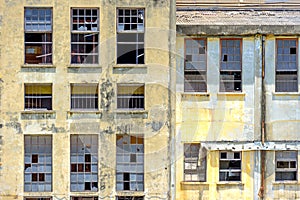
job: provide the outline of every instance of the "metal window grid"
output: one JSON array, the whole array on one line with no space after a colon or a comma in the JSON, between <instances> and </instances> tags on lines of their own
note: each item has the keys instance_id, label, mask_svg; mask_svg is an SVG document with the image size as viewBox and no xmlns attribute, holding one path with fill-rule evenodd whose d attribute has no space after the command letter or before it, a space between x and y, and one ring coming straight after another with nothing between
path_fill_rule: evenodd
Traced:
<instances>
[{"instance_id":1,"label":"metal window grid","mask_svg":"<svg viewBox=\"0 0 300 200\"><path fill-rule=\"evenodd\" d=\"M25 94L24 96L25 106L24 106L26 110L52 110L52 85L50 84L35 84L39 90L34 94L30 94L26 93L26 88L27 86L31 86L34 84L26 84L25 87ZM51 93L49 94L42 94L41 90L42 91L45 88L49 88L50 86Z\"/></svg>"},{"instance_id":2,"label":"metal window grid","mask_svg":"<svg viewBox=\"0 0 300 200\"><path fill-rule=\"evenodd\" d=\"M46 192L52 191L52 136L32 136L26 135L24 138L25 143L24 148L25 148L24 169L24 192Z\"/></svg>"},{"instance_id":3,"label":"metal window grid","mask_svg":"<svg viewBox=\"0 0 300 200\"><path fill-rule=\"evenodd\" d=\"M145 100L144 94L144 85L140 84L118 84L117 95L117 108L120 109L144 109L144 98ZM136 94L135 95L135 91L140 90L140 88L143 92L142 93ZM119 88L123 87L122 88L122 89Z\"/></svg>"},{"instance_id":4,"label":"metal window grid","mask_svg":"<svg viewBox=\"0 0 300 200\"><path fill-rule=\"evenodd\" d=\"M90 110L94 110L98 109L98 86L96 85L85 85L87 86L80 85L80 88L82 88L82 93L80 94L76 94L72 93L73 90L72 89L76 89L77 85L72 84L71 87L71 105L71 109L77 109ZM94 92L85 90L85 86L87 88L94 87Z\"/></svg>"},{"instance_id":5,"label":"metal window grid","mask_svg":"<svg viewBox=\"0 0 300 200\"><path fill-rule=\"evenodd\" d=\"M278 151L276 152L275 153L275 179L276 181L293 180L297 180L297 151Z\"/></svg>"},{"instance_id":6,"label":"metal window grid","mask_svg":"<svg viewBox=\"0 0 300 200\"><path fill-rule=\"evenodd\" d=\"M219 180L222 181L241 181L241 152L222 152L224 151L220 152L220 156L219 163L220 161L219 172Z\"/></svg>"},{"instance_id":7,"label":"metal window grid","mask_svg":"<svg viewBox=\"0 0 300 200\"><path fill-rule=\"evenodd\" d=\"M98 135L71 135L71 162L70 160L71 166L71 192L94 191L98 191Z\"/></svg>"}]
</instances>

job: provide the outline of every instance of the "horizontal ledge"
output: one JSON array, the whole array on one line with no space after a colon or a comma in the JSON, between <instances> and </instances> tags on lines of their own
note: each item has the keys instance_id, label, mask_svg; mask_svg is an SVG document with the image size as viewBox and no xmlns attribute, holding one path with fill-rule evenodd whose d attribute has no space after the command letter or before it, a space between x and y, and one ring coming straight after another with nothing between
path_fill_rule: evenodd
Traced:
<instances>
[{"instance_id":1,"label":"horizontal ledge","mask_svg":"<svg viewBox=\"0 0 300 200\"><path fill-rule=\"evenodd\" d=\"M148 110L131 110L123 109L119 109L115 111L114 112L114 113L119 114L125 114L123 113L128 114L141 114L148 113Z\"/></svg>"},{"instance_id":2,"label":"horizontal ledge","mask_svg":"<svg viewBox=\"0 0 300 200\"><path fill-rule=\"evenodd\" d=\"M22 113L20 114L45 114L43 113L48 114L52 114L57 112L53 110L25 110L20 112Z\"/></svg>"},{"instance_id":3,"label":"horizontal ledge","mask_svg":"<svg viewBox=\"0 0 300 200\"><path fill-rule=\"evenodd\" d=\"M194 185L209 185L209 183L207 182L193 181L188 182L190 181L181 181L180 184L183 185L189 185L193 186Z\"/></svg>"},{"instance_id":4,"label":"horizontal ledge","mask_svg":"<svg viewBox=\"0 0 300 200\"><path fill-rule=\"evenodd\" d=\"M277 182L272 182L273 185L298 185L299 184L300 186L300 183L297 181L275 181Z\"/></svg>"},{"instance_id":5,"label":"horizontal ledge","mask_svg":"<svg viewBox=\"0 0 300 200\"><path fill-rule=\"evenodd\" d=\"M103 111L99 110L70 110L66 112L71 114L74 113L83 114L87 113L85 114L91 114L96 113L94 114L99 114Z\"/></svg>"},{"instance_id":6,"label":"horizontal ledge","mask_svg":"<svg viewBox=\"0 0 300 200\"><path fill-rule=\"evenodd\" d=\"M277 96L300 96L300 92L272 92L272 95Z\"/></svg>"},{"instance_id":7,"label":"horizontal ledge","mask_svg":"<svg viewBox=\"0 0 300 200\"><path fill-rule=\"evenodd\" d=\"M56 66L51 64L24 64L20 66L23 68L56 68Z\"/></svg>"},{"instance_id":8,"label":"horizontal ledge","mask_svg":"<svg viewBox=\"0 0 300 200\"><path fill-rule=\"evenodd\" d=\"M217 95L220 96L244 96L247 94L243 92L218 92Z\"/></svg>"},{"instance_id":9,"label":"horizontal ledge","mask_svg":"<svg viewBox=\"0 0 300 200\"><path fill-rule=\"evenodd\" d=\"M67 67L70 68L103 68L98 64L71 64Z\"/></svg>"},{"instance_id":10,"label":"horizontal ledge","mask_svg":"<svg viewBox=\"0 0 300 200\"><path fill-rule=\"evenodd\" d=\"M198 92L184 92L180 94L183 96L200 96L209 97L210 95L210 93L208 93L202 92L204 93Z\"/></svg>"},{"instance_id":11,"label":"horizontal ledge","mask_svg":"<svg viewBox=\"0 0 300 200\"><path fill-rule=\"evenodd\" d=\"M239 185L243 186L245 184L239 181L231 181L233 182L229 181L225 181L223 182L218 182L215 184L220 185L232 185L241 186Z\"/></svg>"},{"instance_id":12,"label":"horizontal ledge","mask_svg":"<svg viewBox=\"0 0 300 200\"><path fill-rule=\"evenodd\" d=\"M112 67L117 68L144 68L148 66L145 64L117 64Z\"/></svg>"}]
</instances>

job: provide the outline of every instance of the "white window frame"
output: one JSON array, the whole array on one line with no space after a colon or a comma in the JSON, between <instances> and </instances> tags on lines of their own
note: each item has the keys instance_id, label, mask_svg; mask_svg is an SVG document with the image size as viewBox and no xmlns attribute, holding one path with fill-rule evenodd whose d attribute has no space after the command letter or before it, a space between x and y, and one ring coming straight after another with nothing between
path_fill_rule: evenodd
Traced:
<instances>
[{"instance_id":1,"label":"white window frame","mask_svg":"<svg viewBox=\"0 0 300 200\"><path fill-rule=\"evenodd\" d=\"M296 151L276 151L275 154L275 181L297 181L297 162L298 152ZM281 178L283 179L278 179L277 176L278 173L295 173L295 179L287 179ZM285 168L281 167L278 167L279 163L279 162L288 163L289 167ZM295 155L295 157L293 158L289 157L288 153L294 153ZM292 162L296 163L295 164L295 167L290 167L292 166ZM282 154L281 158L280 156L279 158L279 154Z\"/></svg>"}]
</instances>

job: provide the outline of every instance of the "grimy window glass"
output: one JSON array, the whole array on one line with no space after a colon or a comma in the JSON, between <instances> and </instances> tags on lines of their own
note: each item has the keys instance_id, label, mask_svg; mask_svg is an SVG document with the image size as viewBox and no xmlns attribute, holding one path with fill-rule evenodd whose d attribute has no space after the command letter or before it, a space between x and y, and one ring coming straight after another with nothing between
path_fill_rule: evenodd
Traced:
<instances>
[{"instance_id":1,"label":"grimy window glass","mask_svg":"<svg viewBox=\"0 0 300 200\"><path fill-rule=\"evenodd\" d=\"M98 191L98 135L71 135L71 191L75 192L90 191Z\"/></svg>"},{"instance_id":2,"label":"grimy window glass","mask_svg":"<svg viewBox=\"0 0 300 200\"><path fill-rule=\"evenodd\" d=\"M26 110L30 109L37 110L41 109L44 110L52 110L52 85L50 84L25 84L25 108Z\"/></svg>"},{"instance_id":3,"label":"grimy window glass","mask_svg":"<svg viewBox=\"0 0 300 200\"><path fill-rule=\"evenodd\" d=\"M242 40L240 39L221 39L220 41L221 45L220 70L220 92L241 92L242 90Z\"/></svg>"},{"instance_id":4,"label":"grimy window glass","mask_svg":"<svg viewBox=\"0 0 300 200\"><path fill-rule=\"evenodd\" d=\"M51 64L52 62L52 8L25 8L25 63L30 64Z\"/></svg>"},{"instance_id":5,"label":"grimy window glass","mask_svg":"<svg viewBox=\"0 0 300 200\"><path fill-rule=\"evenodd\" d=\"M92 110L98 109L98 85L96 84L71 84L71 109L75 109Z\"/></svg>"},{"instance_id":6,"label":"grimy window glass","mask_svg":"<svg viewBox=\"0 0 300 200\"><path fill-rule=\"evenodd\" d=\"M118 9L117 12L117 64L144 64L144 9Z\"/></svg>"},{"instance_id":7,"label":"grimy window glass","mask_svg":"<svg viewBox=\"0 0 300 200\"><path fill-rule=\"evenodd\" d=\"M287 181L297 180L297 151L279 151L275 152L276 163L275 180L278 181L282 181L289 180Z\"/></svg>"},{"instance_id":8,"label":"grimy window glass","mask_svg":"<svg viewBox=\"0 0 300 200\"><path fill-rule=\"evenodd\" d=\"M220 152L219 167L219 180L222 181L241 181L241 152L233 152L227 151L229 152Z\"/></svg>"},{"instance_id":9,"label":"grimy window glass","mask_svg":"<svg viewBox=\"0 0 300 200\"><path fill-rule=\"evenodd\" d=\"M298 44L297 39L277 39L276 42L277 47L276 50L276 76L275 91L278 92L297 92L298 90L298 63L297 55L298 53L297 48Z\"/></svg>"},{"instance_id":10,"label":"grimy window glass","mask_svg":"<svg viewBox=\"0 0 300 200\"><path fill-rule=\"evenodd\" d=\"M117 91L117 108L120 109L144 109L144 85L138 84L118 84Z\"/></svg>"},{"instance_id":11,"label":"grimy window glass","mask_svg":"<svg viewBox=\"0 0 300 200\"><path fill-rule=\"evenodd\" d=\"M48 192L52 191L52 136L34 136L26 135L24 138L25 143L24 148L25 146L24 181L24 192Z\"/></svg>"},{"instance_id":12,"label":"grimy window glass","mask_svg":"<svg viewBox=\"0 0 300 200\"><path fill-rule=\"evenodd\" d=\"M187 92L206 92L207 90L207 77L206 73L207 69L207 64L206 43L206 39L186 39L185 42L185 56L184 77L184 91Z\"/></svg>"},{"instance_id":13,"label":"grimy window glass","mask_svg":"<svg viewBox=\"0 0 300 200\"><path fill-rule=\"evenodd\" d=\"M99 10L95 8L73 8L71 11L72 19L71 28L72 26L71 35L71 64L98 64L99 52L98 47L99 49Z\"/></svg>"},{"instance_id":14,"label":"grimy window glass","mask_svg":"<svg viewBox=\"0 0 300 200\"><path fill-rule=\"evenodd\" d=\"M206 181L206 150L200 147L202 146L198 142L198 144L187 143L185 144L184 145L184 181Z\"/></svg>"},{"instance_id":15,"label":"grimy window glass","mask_svg":"<svg viewBox=\"0 0 300 200\"><path fill-rule=\"evenodd\" d=\"M117 163L116 172L116 190L119 191L144 191L144 140L142 137L138 136L121 135L117 135L117 140L116 142L117 146L116 165Z\"/></svg>"}]
</instances>

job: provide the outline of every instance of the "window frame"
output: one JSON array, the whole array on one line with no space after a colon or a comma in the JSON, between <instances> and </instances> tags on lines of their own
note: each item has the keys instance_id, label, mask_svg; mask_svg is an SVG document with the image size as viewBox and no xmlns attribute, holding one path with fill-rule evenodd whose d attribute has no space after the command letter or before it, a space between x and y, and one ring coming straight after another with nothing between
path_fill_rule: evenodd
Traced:
<instances>
[{"instance_id":1,"label":"window frame","mask_svg":"<svg viewBox=\"0 0 300 200\"><path fill-rule=\"evenodd\" d=\"M119 110L128 110L132 111L145 110L146 102L145 103L146 95L146 85L143 83L117 83L116 97L117 101L116 104L116 108ZM119 95L120 87L136 87L138 88L143 87L143 96L141 95L135 98L129 98L132 97L134 97L132 93L131 96L130 96L127 94L125 95ZM142 107L134 108L130 108L130 106L126 107L123 107L118 103L120 99L129 99L128 101L130 102L131 99L142 99L140 103L137 103L143 105ZM124 98L122 98L122 96L126 97Z\"/></svg>"},{"instance_id":2,"label":"window frame","mask_svg":"<svg viewBox=\"0 0 300 200\"><path fill-rule=\"evenodd\" d=\"M116 60L115 58L116 65L144 65L145 63L145 33L146 33L145 29L146 23L145 24L146 9L143 7L117 7L116 10ZM143 12L142 21L143 19L143 29L142 31L138 31L138 20L137 22L137 26L136 30L125 30L125 27L123 30L119 30L119 26L120 24L124 24L124 28L126 23L125 22L121 23L119 23L119 10L123 10L124 13L123 18L125 18L125 10L137 10L137 16L139 15L138 11L142 10ZM130 44L135 44L135 61L136 62L132 63L129 61L118 61L120 56L118 52L120 48L119 45L123 45ZM134 41L123 41L119 42L118 39L118 35L120 34L122 35L127 34L135 34L136 37ZM142 54L139 54L139 45L143 46ZM139 34L143 34L142 42L140 42ZM142 56L143 58L141 62L140 62L138 58ZM132 15L130 13L130 21ZM130 26L133 23L129 22ZM121 54L123 55L127 54L128 52L125 53L125 54Z\"/></svg>"},{"instance_id":3,"label":"window frame","mask_svg":"<svg viewBox=\"0 0 300 200\"><path fill-rule=\"evenodd\" d=\"M219 72L219 92L224 93L239 93L243 92L243 49L243 38L221 38L219 44L220 48L220 52L219 65L220 65ZM239 44L240 52L239 50L240 56L239 64L240 62L240 70L233 69L228 70L227 68L226 70L222 69L223 55L223 53L222 46L223 48L222 41L229 41L227 40L238 41L236 40L240 41L240 46ZM231 90L227 90L224 88L226 87L222 88L222 84L224 85L224 82L233 82L233 89ZM222 72L225 73L224 75L226 75L226 73L229 73L230 76L233 76L233 80L232 81L228 80L222 80ZM235 89L235 83L239 83L240 82L240 89L238 90ZM240 73L240 80L239 79L235 79L235 73ZM227 53L227 58L226 63L228 60L228 55ZM236 54L232 54L235 56L236 56ZM235 62L233 61L228 61L230 62Z\"/></svg>"},{"instance_id":4,"label":"window frame","mask_svg":"<svg viewBox=\"0 0 300 200\"><path fill-rule=\"evenodd\" d=\"M184 155L183 166L184 182L206 182L207 176L207 152L201 145L201 143L184 143ZM197 148L199 148L197 154L197 157L186 157L186 154L191 153L189 154L197 153L191 151L187 152L186 151L188 148L188 146L195 146L197 145L196 149ZM192 178L189 180L186 179L186 175L193 175L191 174L197 175L197 180L192 180ZM197 169L188 169L187 170L186 165L190 164L192 168L193 163L197 165L196 168ZM203 158L199 158L200 153L205 153L205 156L203 160ZM204 169L202 169L199 167L199 163L200 161L202 165L204 162ZM204 174L204 176L202 180L201 179L200 172ZM202 170L203 170L205 171L203 172Z\"/></svg>"},{"instance_id":5,"label":"window frame","mask_svg":"<svg viewBox=\"0 0 300 200\"><path fill-rule=\"evenodd\" d=\"M222 182L241 182L242 180L242 151L220 151L219 154L219 181ZM221 173L228 173L228 177L230 177L230 173L239 173L239 180L232 180L226 179L227 176L225 175L225 180L221 180ZM231 162L238 162L236 161L240 161L240 168L236 168L230 169L230 166L229 166ZM228 165L228 169L221 169L221 164L222 160L224 162L229 162ZM234 159L235 153L239 153L239 158L235 158ZM226 153L226 158L222 158L221 154L223 153ZM234 155L232 157L233 158L228 158L228 154Z\"/></svg>"},{"instance_id":6,"label":"window frame","mask_svg":"<svg viewBox=\"0 0 300 200\"><path fill-rule=\"evenodd\" d=\"M100 9L97 7L71 7L70 10L70 64L73 65L99 65L100 61ZM74 24L75 19L73 14L76 9L78 13L76 16L79 21L80 14L79 14L79 10L83 10L84 12L83 16L85 21L85 19L89 17L85 14L87 10L91 10L90 20L91 19L93 19L94 15L92 14L93 10L97 10L97 20L96 18L97 24L97 30L93 30L94 27L92 26L94 22L90 22L91 25L90 30L86 30L88 29L85 23L82 23L78 22ZM85 52L87 48L87 45L94 45L93 52ZM90 37L88 36L93 36L92 42L90 42L86 41L86 37ZM86 58L90 57L91 55L92 61L93 62L85 62ZM80 24L84 24L85 25L80 27L76 30L74 30L74 26L79 26ZM77 52L82 50L79 46L83 46L83 52ZM80 41L81 35L82 37L83 35L84 41ZM78 39L75 41L71 41L73 40L73 36ZM73 49L73 45L77 45L77 48Z\"/></svg>"},{"instance_id":7,"label":"window frame","mask_svg":"<svg viewBox=\"0 0 300 200\"><path fill-rule=\"evenodd\" d=\"M199 38L185 38L184 41L184 92L187 93L206 93L207 91L208 86L207 83L207 38L201 37ZM187 70L186 67L188 61L187 60L187 41L191 40L194 41L194 40L199 41L197 40L204 41L204 49L205 53L203 54L205 57L205 70L196 69L194 70ZM185 78L186 74L186 72L194 72L192 71L196 71L200 72L199 75L201 78L204 77L203 80L190 80L190 82L204 82L205 84L205 88L198 91L187 91L186 88L186 84L188 84L188 81L186 81L187 79ZM191 59L190 63L192 64L193 62ZM197 55L203 55L199 53L198 53ZM200 73L205 73L204 75ZM198 59L197 61L199 62ZM196 76L198 75L193 75Z\"/></svg>"},{"instance_id":8,"label":"window frame","mask_svg":"<svg viewBox=\"0 0 300 200\"><path fill-rule=\"evenodd\" d=\"M275 180L276 182L293 181L297 181L298 179L298 151L292 151L288 150L286 151L275 151ZM277 173L285 173L283 172L290 173L294 172L295 174L295 179L292 180L288 179L277 179ZM278 168L278 162L288 162L290 167L291 162L295 162L295 168L287 167L289 168ZM277 154L282 153L292 153L290 152L294 152L296 157L294 159L290 158L287 157L289 156L284 156L278 159L277 156Z\"/></svg>"},{"instance_id":9,"label":"window frame","mask_svg":"<svg viewBox=\"0 0 300 200\"><path fill-rule=\"evenodd\" d=\"M53 65L53 7L24 7L24 64L29 65ZM39 19L41 15L37 14L38 19L37 22L33 22L32 18L32 14L31 16L31 20L27 22L26 16L26 12L30 10L33 11L33 10L37 10L38 14L40 10L42 10L46 13L47 10L50 10L50 16L51 14L50 20L51 26L50 30L46 30L32 29L27 29L27 24L31 24L29 25L35 24L38 26L44 23L41 23ZM30 35L28 34L41 34L41 38L43 38L47 41L41 41L35 42L37 41L31 41L31 42L26 40L26 35ZM27 54L34 54L35 58L34 57L34 62L28 62L29 58L28 60L27 57L31 56ZM47 15L45 13L44 18L45 16L44 25L48 24L47 23L46 17ZM41 62L39 62L38 58L41 58ZM42 47L38 48L39 46L37 45L41 45ZM30 50L31 53L26 52ZM42 51L46 51L43 54ZM46 61L50 59L50 62ZM49 39L48 35L50 35ZM37 38L36 36L33 38ZM50 39L50 41L46 40ZM44 44L45 46L44 48L43 46ZM50 58L46 57L50 56ZM31 50L34 49L33 51Z\"/></svg>"},{"instance_id":10,"label":"window frame","mask_svg":"<svg viewBox=\"0 0 300 200\"><path fill-rule=\"evenodd\" d=\"M51 83L25 83L24 86L24 110L27 111L27 110L34 111L52 111L53 109L53 84ZM28 95L26 92L26 87L30 86L35 86L40 88L40 90L42 90L41 88L45 88L50 86L51 90L51 94L46 96L42 96L40 93L39 97L37 93L36 96L32 94L33 95ZM35 101L39 101L39 104L45 103L43 100L47 99L51 101L51 105L49 105L50 108L48 110L48 106L46 107L43 108L41 104L40 107L36 106L37 107L30 107L26 106L27 102L26 103L27 99L32 99L32 101L31 102L35 100ZM34 98L35 97L37 98Z\"/></svg>"},{"instance_id":11,"label":"window frame","mask_svg":"<svg viewBox=\"0 0 300 200\"><path fill-rule=\"evenodd\" d=\"M298 39L299 38L276 38L275 41L275 91L276 93L281 92L298 92L299 90L299 81L298 74L299 68L298 57L299 49L298 44L299 46ZM278 65L279 60L278 62L279 52L278 54L279 44L278 46L279 41L283 41L281 42L288 41L292 41L295 40L296 44L296 62L295 60L296 66L296 70L287 69L283 70L278 69L279 63ZM294 75L295 78L296 76L296 85L295 90L290 91L288 90L280 90L277 88L278 84L278 82L285 83L286 85L287 81L289 82L293 82L293 80L289 79L284 81L280 81L277 76L280 76L280 73L286 73L290 75ZM283 56L287 54L281 54ZM295 72L295 74L292 74L292 72ZM290 49L292 48L290 45ZM290 53L289 55L291 55Z\"/></svg>"},{"instance_id":12,"label":"window frame","mask_svg":"<svg viewBox=\"0 0 300 200\"><path fill-rule=\"evenodd\" d=\"M70 86L70 107L71 111L95 111L99 110L99 85L96 83L83 83L85 84L79 83L71 83ZM91 95L93 94L91 93L85 92L87 93L78 96L78 97L72 95L76 95L72 93L74 87L84 87L88 88L95 87L96 91L95 96ZM78 99L78 101L81 101L83 99L87 101L88 100L95 103L95 104L94 108L84 108L84 106L83 106L76 108L73 107L74 103L73 102L74 99ZM84 104L84 102L77 102L77 104ZM86 102L85 104L87 104Z\"/></svg>"}]
</instances>

